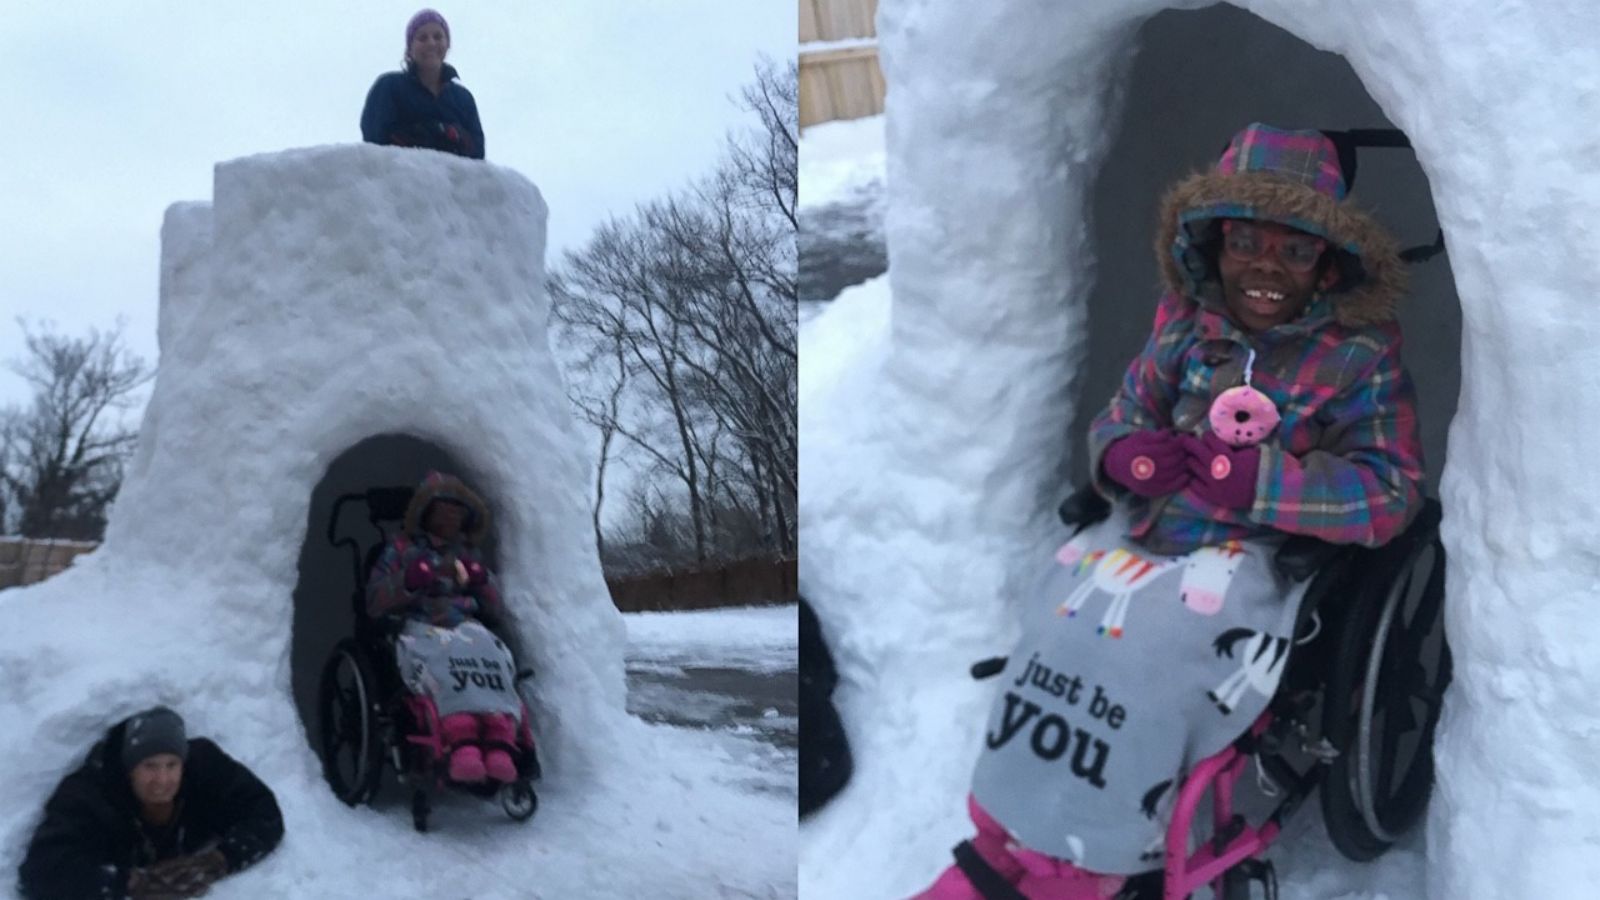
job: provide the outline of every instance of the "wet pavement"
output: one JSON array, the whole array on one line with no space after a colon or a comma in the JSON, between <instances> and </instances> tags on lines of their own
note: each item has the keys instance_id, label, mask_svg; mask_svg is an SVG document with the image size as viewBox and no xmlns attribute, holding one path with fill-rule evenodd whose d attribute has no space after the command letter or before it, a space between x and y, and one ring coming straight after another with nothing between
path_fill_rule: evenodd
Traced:
<instances>
[{"instance_id":1,"label":"wet pavement","mask_svg":"<svg viewBox=\"0 0 1600 900\"><path fill-rule=\"evenodd\" d=\"M729 732L752 737L778 748L795 749L798 745L798 671L765 672L716 666L660 664L641 660L629 660L627 674L628 692L627 711L651 723Z\"/></svg>"},{"instance_id":2,"label":"wet pavement","mask_svg":"<svg viewBox=\"0 0 1600 900\"><path fill-rule=\"evenodd\" d=\"M726 763L718 780L747 791L789 798L798 797L798 673L796 669L768 671L686 662L668 662L630 658L627 662L627 711L649 723L704 731L715 738L712 751Z\"/></svg>"},{"instance_id":3,"label":"wet pavement","mask_svg":"<svg viewBox=\"0 0 1600 900\"><path fill-rule=\"evenodd\" d=\"M801 301L825 301L833 299L845 288L865 281L886 271L888 263L883 228L883 209L881 184L876 183L852 195L849 201L801 209L797 239L800 265L798 292Z\"/></svg>"}]
</instances>

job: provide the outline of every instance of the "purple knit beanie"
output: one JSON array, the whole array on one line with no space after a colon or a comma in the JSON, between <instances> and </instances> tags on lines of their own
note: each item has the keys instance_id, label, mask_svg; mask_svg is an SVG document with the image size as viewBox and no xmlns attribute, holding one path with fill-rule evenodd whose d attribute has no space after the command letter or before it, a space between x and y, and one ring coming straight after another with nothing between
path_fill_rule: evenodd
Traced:
<instances>
[{"instance_id":1,"label":"purple knit beanie","mask_svg":"<svg viewBox=\"0 0 1600 900\"><path fill-rule=\"evenodd\" d=\"M449 27L443 16L433 9L423 9L414 15L407 24L405 31L405 44L408 49L416 32L425 25L431 23L438 23L444 31L447 41L450 39Z\"/></svg>"}]
</instances>

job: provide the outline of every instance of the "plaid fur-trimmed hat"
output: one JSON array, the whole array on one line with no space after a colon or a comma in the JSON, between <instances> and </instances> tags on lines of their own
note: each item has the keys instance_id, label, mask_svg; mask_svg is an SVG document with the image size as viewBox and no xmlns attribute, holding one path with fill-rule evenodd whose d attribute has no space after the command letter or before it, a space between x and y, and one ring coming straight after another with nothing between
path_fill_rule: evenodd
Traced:
<instances>
[{"instance_id":1,"label":"plaid fur-trimmed hat","mask_svg":"<svg viewBox=\"0 0 1600 900\"><path fill-rule=\"evenodd\" d=\"M1206 282L1217 280L1213 251L1223 218L1275 222L1328 240L1338 278L1327 290L1337 320L1353 327L1393 320L1397 301L1405 289L1405 273L1396 242L1374 219L1347 201L1348 187L1334 142L1319 130L1291 131L1254 122L1233 137L1212 171L1191 175L1172 188L1162 203L1155 247L1167 288L1199 297Z\"/></svg>"},{"instance_id":2,"label":"plaid fur-trimmed hat","mask_svg":"<svg viewBox=\"0 0 1600 900\"><path fill-rule=\"evenodd\" d=\"M462 527L465 538L475 544L482 541L489 528L490 514L486 503L457 477L436 471L429 471L417 486L406 512L403 525L406 534L418 535L425 531L427 510L435 502L455 502L465 507L468 513Z\"/></svg>"}]
</instances>

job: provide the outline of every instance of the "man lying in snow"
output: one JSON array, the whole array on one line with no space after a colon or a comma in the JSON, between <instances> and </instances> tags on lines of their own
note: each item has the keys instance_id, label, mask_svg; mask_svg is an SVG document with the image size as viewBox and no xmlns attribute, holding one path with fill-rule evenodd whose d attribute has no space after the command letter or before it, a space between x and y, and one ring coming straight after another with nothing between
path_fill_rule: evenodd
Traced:
<instances>
[{"instance_id":1,"label":"man lying in snow","mask_svg":"<svg viewBox=\"0 0 1600 900\"><path fill-rule=\"evenodd\" d=\"M273 793L256 777L207 738L187 739L184 722L176 712L160 705L114 725L90 753L82 766L62 780L49 800L20 869L20 893L30 900L98 900L127 897L137 900L196 897L205 893L214 881L252 865L276 847L283 834L283 821Z\"/></svg>"},{"instance_id":2,"label":"man lying in snow","mask_svg":"<svg viewBox=\"0 0 1600 900\"><path fill-rule=\"evenodd\" d=\"M804 817L820 808L842 789L850 777L853 765L845 730L831 698L838 680L837 671L817 616L805 597L799 598L799 693L800 715L799 778L799 815Z\"/></svg>"}]
</instances>

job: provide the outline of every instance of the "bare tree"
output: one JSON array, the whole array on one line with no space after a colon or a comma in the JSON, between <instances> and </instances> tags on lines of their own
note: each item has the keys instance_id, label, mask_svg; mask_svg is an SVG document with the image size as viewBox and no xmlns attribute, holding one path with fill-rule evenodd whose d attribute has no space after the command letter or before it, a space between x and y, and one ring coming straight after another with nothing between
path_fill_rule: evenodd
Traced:
<instances>
[{"instance_id":1,"label":"bare tree","mask_svg":"<svg viewBox=\"0 0 1600 900\"><path fill-rule=\"evenodd\" d=\"M32 331L23 323L27 354L11 363L11 368L35 388L31 407L16 414L11 426L12 455L0 477L16 511L17 532L29 537L98 539L103 532L107 507L120 487L124 464L131 452L138 432L121 421L118 414L130 406L136 392L154 373L122 344L122 325L106 333L92 329L87 337L67 337L48 330Z\"/></svg>"},{"instance_id":2,"label":"bare tree","mask_svg":"<svg viewBox=\"0 0 1600 900\"><path fill-rule=\"evenodd\" d=\"M626 422L620 414L611 418L606 425L644 452L658 469L672 474L685 485L696 528L697 560L707 559L701 474L695 448L698 423L680 383L684 375L683 361L691 351L684 328L664 311L672 302L673 285L658 276L655 238L635 220L607 222L582 252L565 254L564 271L551 277L549 286L557 319L569 330L589 334L590 339L620 355L650 398L639 407L663 414L672 440L665 442L649 427L652 423L647 416L641 423Z\"/></svg>"},{"instance_id":3,"label":"bare tree","mask_svg":"<svg viewBox=\"0 0 1600 900\"><path fill-rule=\"evenodd\" d=\"M17 435L20 429L20 413L16 408L8 406L0 409L0 535L9 534L11 519L11 490L5 476L11 470L16 453Z\"/></svg>"},{"instance_id":4,"label":"bare tree","mask_svg":"<svg viewBox=\"0 0 1600 900\"><path fill-rule=\"evenodd\" d=\"M614 455L618 424L622 416L622 401L629 383L629 368L624 343L615 340L590 343L585 353L568 366L577 377L567 381L567 397L585 420L598 431L599 439L595 494L591 509L592 527L603 559L606 552L606 540L602 522L607 472Z\"/></svg>"},{"instance_id":5,"label":"bare tree","mask_svg":"<svg viewBox=\"0 0 1600 900\"><path fill-rule=\"evenodd\" d=\"M790 59L781 70L765 57L758 65L756 82L742 90L742 106L758 116L762 124L757 140L732 139L732 168L741 181L755 190L769 195L772 205L788 221L791 244L797 227L798 147L798 84L797 63Z\"/></svg>"},{"instance_id":6,"label":"bare tree","mask_svg":"<svg viewBox=\"0 0 1600 900\"><path fill-rule=\"evenodd\" d=\"M677 528L692 536L695 563L756 553L793 555L797 477L796 226L797 72L793 65L780 69L764 61L742 101L762 124L751 133L731 136L728 153L714 174L675 196L641 205L632 216L608 222L582 251L567 254L550 283L556 318L571 343L590 345L589 359L612 357L599 386L573 389L573 402L602 433L602 467L614 435L645 463L631 468L682 485L683 492L632 492L630 517L645 516L653 533L621 537L626 544L649 548L618 555L669 557L662 545ZM588 365L581 376L599 378L600 366ZM673 511L681 500L689 508L682 518Z\"/></svg>"}]
</instances>

